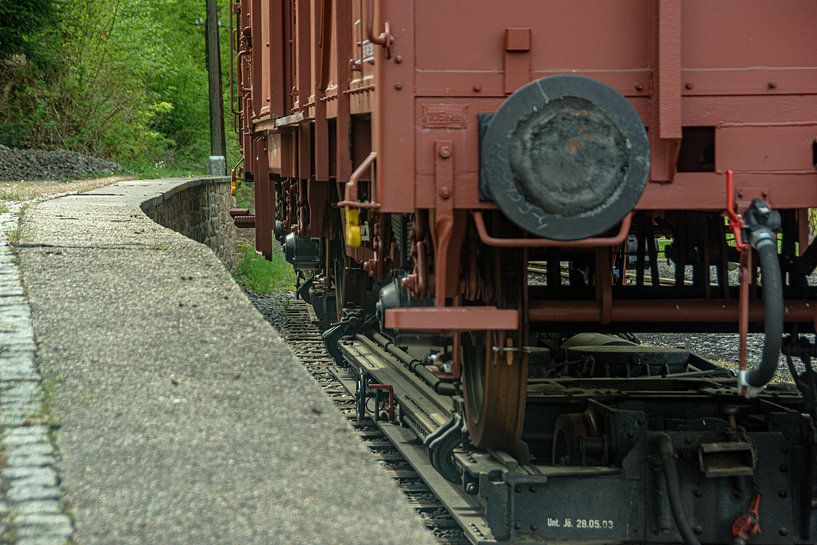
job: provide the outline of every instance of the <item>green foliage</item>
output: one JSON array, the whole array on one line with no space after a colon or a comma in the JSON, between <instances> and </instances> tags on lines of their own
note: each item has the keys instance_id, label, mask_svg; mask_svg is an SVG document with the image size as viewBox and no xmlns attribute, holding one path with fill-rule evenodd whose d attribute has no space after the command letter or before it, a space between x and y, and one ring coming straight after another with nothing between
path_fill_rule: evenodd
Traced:
<instances>
[{"instance_id":1,"label":"green foliage","mask_svg":"<svg viewBox=\"0 0 817 545\"><path fill-rule=\"evenodd\" d=\"M254 210L254 204L255 200L254 193L254 186L250 183L239 183L237 188L236 197L236 206L239 208L246 208L250 210Z\"/></svg>"},{"instance_id":2,"label":"green foliage","mask_svg":"<svg viewBox=\"0 0 817 545\"><path fill-rule=\"evenodd\" d=\"M236 280L244 289L257 294L270 294L276 291L284 289L290 290L294 287L296 280L295 272L280 251L274 254L272 260L268 261L265 257L258 255L253 247L245 244L239 248L239 258L233 274Z\"/></svg>"},{"instance_id":3,"label":"green foliage","mask_svg":"<svg viewBox=\"0 0 817 545\"><path fill-rule=\"evenodd\" d=\"M4 49L0 48L0 83L0 104L0 143L16 146L69 149L113 159L143 175L168 172L202 173L209 151L208 85L205 58L204 19L205 3L201 0L59 0L57 17L43 17L44 33L55 36L51 47L53 59L48 67L40 67L29 56L29 49L18 47L12 60L1 61ZM0 20L6 25L5 13L18 10L20 0L0 0ZM228 60L227 12L224 8L223 55ZM23 6L51 6L55 0L22 0ZM20 33L30 36L21 18L7 19Z\"/></svg>"},{"instance_id":4,"label":"green foliage","mask_svg":"<svg viewBox=\"0 0 817 545\"><path fill-rule=\"evenodd\" d=\"M44 60L42 47L43 39L42 33L53 25L56 20L56 12L54 0L0 0L0 61L6 60L13 55L21 55L40 61Z\"/></svg>"},{"instance_id":5,"label":"green foliage","mask_svg":"<svg viewBox=\"0 0 817 545\"><path fill-rule=\"evenodd\" d=\"M0 201L22 201L23 197L19 194L14 192L2 191L0 194Z\"/></svg>"}]
</instances>

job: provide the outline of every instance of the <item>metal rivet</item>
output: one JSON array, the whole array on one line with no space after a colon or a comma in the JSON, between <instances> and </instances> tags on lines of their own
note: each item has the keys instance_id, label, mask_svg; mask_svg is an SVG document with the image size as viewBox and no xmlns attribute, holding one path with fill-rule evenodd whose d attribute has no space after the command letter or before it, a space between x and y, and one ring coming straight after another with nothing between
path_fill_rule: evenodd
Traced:
<instances>
[{"instance_id":1,"label":"metal rivet","mask_svg":"<svg viewBox=\"0 0 817 545\"><path fill-rule=\"evenodd\" d=\"M403 86L404 85L400 82L394 84L394 88L397 90L402 90Z\"/></svg>"},{"instance_id":2,"label":"metal rivet","mask_svg":"<svg viewBox=\"0 0 817 545\"><path fill-rule=\"evenodd\" d=\"M636 91L643 91L644 89L644 85L641 83L637 83L634 87Z\"/></svg>"},{"instance_id":3,"label":"metal rivet","mask_svg":"<svg viewBox=\"0 0 817 545\"><path fill-rule=\"evenodd\" d=\"M403 58L402 55L396 55L394 61L395 59L395 63L399 64L403 62Z\"/></svg>"},{"instance_id":4,"label":"metal rivet","mask_svg":"<svg viewBox=\"0 0 817 545\"><path fill-rule=\"evenodd\" d=\"M779 530L779 532L781 536L785 536L788 535L789 531L786 527L781 527Z\"/></svg>"},{"instance_id":5,"label":"metal rivet","mask_svg":"<svg viewBox=\"0 0 817 545\"><path fill-rule=\"evenodd\" d=\"M788 494L786 490L781 490L778 492L778 496L782 499L784 499L788 497Z\"/></svg>"},{"instance_id":6,"label":"metal rivet","mask_svg":"<svg viewBox=\"0 0 817 545\"><path fill-rule=\"evenodd\" d=\"M480 92L482 88L480 84L474 84L473 87L473 91L478 92Z\"/></svg>"},{"instance_id":7,"label":"metal rivet","mask_svg":"<svg viewBox=\"0 0 817 545\"><path fill-rule=\"evenodd\" d=\"M450 157L452 152L450 147L448 146L442 146L439 150L439 155L443 158L448 158Z\"/></svg>"},{"instance_id":8,"label":"metal rivet","mask_svg":"<svg viewBox=\"0 0 817 545\"><path fill-rule=\"evenodd\" d=\"M697 497L701 497L703 496L703 492L699 489L695 489L697 490L694 490L694 495Z\"/></svg>"},{"instance_id":9,"label":"metal rivet","mask_svg":"<svg viewBox=\"0 0 817 545\"><path fill-rule=\"evenodd\" d=\"M692 82L688 82L685 84L685 88L688 90L690 90L694 89L694 85Z\"/></svg>"},{"instance_id":10,"label":"metal rivet","mask_svg":"<svg viewBox=\"0 0 817 545\"><path fill-rule=\"evenodd\" d=\"M703 534L704 529L700 526L695 526L693 529L693 530L696 535L700 535Z\"/></svg>"},{"instance_id":11,"label":"metal rivet","mask_svg":"<svg viewBox=\"0 0 817 545\"><path fill-rule=\"evenodd\" d=\"M777 83L774 81L769 81L767 85L768 87L768 89L776 89L777 87Z\"/></svg>"},{"instance_id":12,"label":"metal rivet","mask_svg":"<svg viewBox=\"0 0 817 545\"><path fill-rule=\"evenodd\" d=\"M439 191L439 196L444 200L446 200L450 198L450 191L448 187L447 186L443 186ZM521 493L521 487L517 487L517 493Z\"/></svg>"},{"instance_id":13,"label":"metal rivet","mask_svg":"<svg viewBox=\"0 0 817 545\"><path fill-rule=\"evenodd\" d=\"M536 532L537 530L537 526L535 524L531 524L533 525L530 525L530 529L532 532Z\"/></svg>"},{"instance_id":14,"label":"metal rivet","mask_svg":"<svg viewBox=\"0 0 817 545\"><path fill-rule=\"evenodd\" d=\"M518 530L519 528L520 530L522 526L521 523L517 522L514 524L514 528Z\"/></svg>"},{"instance_id":15,"label":"metal rivet","mask_svg":"<svg viewBox=\"0 0 817 545\"><path fill-rule=\"evenodd\" d=\"M535 493L536 491L536 487L532 485L529 487L529 491L532 493Z\"/></svg>"},{"instance_id":16,"label":"metal rivet","mask_svg":"<svg viewBox=\"0 0 817 545\"><path fill-rule=\"evenodd\" d=\"M788 471L788 468L786 464L781 464L779 467L780 472L782 472L784 473Z\"/></svg>"},{"instance_id":17,"label":"metal rivet","mask_svg":"<svg viewBox=\"0 0 817 545\"><path fill-rule=\"evenodd\" d=\"M520 485L516 485L515 488L515 492L518 494L522 492L522 487ZM441 191L442 193L442 190Z\"/></svg>"}]
</instances>

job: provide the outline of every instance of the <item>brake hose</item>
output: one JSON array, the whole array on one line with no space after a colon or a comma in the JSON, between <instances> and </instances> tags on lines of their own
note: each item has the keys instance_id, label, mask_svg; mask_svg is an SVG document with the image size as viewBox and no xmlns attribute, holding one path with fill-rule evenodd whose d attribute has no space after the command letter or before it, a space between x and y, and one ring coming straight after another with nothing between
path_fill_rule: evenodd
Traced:
<instances>
[{"instance_id":1,"label":"brake hose","mask_svg":"<svg viewBox=\"0 0 817 545\"><path fill-rule=\"evenodd\" d=\"M751 245L757 252L761 269L764 310L764 346L761 360L758 366L750 371L742 371L739 380L740 385L749 388L761 388L770 382L777 371L783 336L784 310L782 275L778 256L777 237L775 233L781 226L780 214L772 209L765 203L755 198L743 216Z\"/></svg>"},{"instance_id":2,"label":"brake hose","mask_svg":"<svg viewBox=\"0 0 817 545\"><path fill-rule=\"evenodd\" d=\"M688 520L684 511L675 458L675 451L670 437L664 433L659 433L655 435L655 439L658 444L662 463L668 498L673 516L678 530L687 545L701 545L697 537Z\"/></svg>"}]
</instances>

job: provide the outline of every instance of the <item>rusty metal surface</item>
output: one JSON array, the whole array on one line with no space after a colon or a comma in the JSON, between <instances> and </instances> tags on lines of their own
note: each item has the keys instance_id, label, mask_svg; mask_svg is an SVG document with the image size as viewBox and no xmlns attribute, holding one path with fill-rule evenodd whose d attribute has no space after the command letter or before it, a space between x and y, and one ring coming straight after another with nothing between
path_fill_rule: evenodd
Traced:
<instances>
[{"instance_id":1,"label":"rusty metal surface","mask_svg":"<svg viewBox=\"0 0 817 545\"><path fill-rule=\"evenodd\" d=\"M729 130L723 125L770 118L771 126L762 130L764 154L753 154L729 141L719 142L717 168L755 171L751 164L757 156L786 163L778 168L761 167L755 175L768 179L763 185L791 189L792 197L817 181L813 169L800 170L795 162L810 161L809 141L797 136L794 128L785 126L785 120L815 121L817 84L813 60L807 60L802 53L813 47L806 20L812 17L806 2L789 2L779 11L764 2L702 1L665 3L633 0L608 4L590 1L516 2L499 10L489 3L470 3L467 10L455 3L441 6L435 2L417 2L414 18L416 34L425 38L416 44L411 58L396 40L393 51L415 61L415 125L420 125L421 109L429 106L465 115L466 123L455 122L446 127L426 127L417 133L416 158L418 206L432 206L431 200L420 199L433 168L426 140L433 141L437 130L456 134L469 152L458 159L459 182L464 188L456 205L471 208L480 206L472 191L474 165L477 161L475 113L496 110L498 98L505 97L505 32L530 26L530 13L547 12L532 29L530 80L546 75L570 72L589 76L606 83L629 98L647 126L655 126L653 142L677 142L682 126L716 126L718 135ZM673 176L672 152L661 152L664 172L652 179L663 182L691 176L697 181L676 192L670 184L652 184L645 193L641 208L714 208L710 202L689 199L689 189L698 186L706 192L710 186L704 173L683 173ZM398 192L404 181L383 179L380 188ZM384 110L384 114L405 120L405 108ZM799 102L810 106L795 113L790 106ZM705 55L705 51L717 50L717 63ZM457 19L459 31L453 31L446 21ZM781 169L792 173L784 181L777 174ZM377 92L397 96L395 89L384 89ZM797 152L783 142L795 140ZM726 16L734 10L741 12L739 17Z\"/></svg>"},{"instance_id":2,"label":"rusty metal surface","mask_svg":"<svg viewBox=\"0 0 817 545\"><path fill-rule=\"evenodd\" d=\"M494 307L446 307L442 308L428 307L426 308L407 308L387 310L385 314L385 327L391 329L403 329L413 331L459 331L516 330L519 326L519 311L509 309L498 309Z\"/></svg>"},{"instance_id":3,"label":"rusty metal surface","mask_svg":"<svg viewBox=\"0 0 817 545\"><path fill-rule=\"evenodd\" d=\"M232 208L230 211L230 215L234 218L238 216L246 216L250 214L250 210L246 208Z\"/></svg>"},{"instance_id":4,"label":"rusty metal surface","mask_svg":"<svg viewBox=\"0 0 817 545\"><path fill-rule=\"evenodd\" d=\"M717 209L722 189L713 182L714 172L674 172L681 127L715 126L717 146L716 170L731 168L742 174L744 191L768 190L773 206L788 207L817 202L817 176L812 168L810 146L817 128L817 67L804 52L816 46L810 32L814 17L806 0L793 0L772 8L765 1L739 2L735 0L672 2L630 0L609 4L584 0L522 1L498 10L493 2L471 2L466 10L456 2L442 6L429 0L407 3L336 0L329 2L255 1L242 3L241 28L254 8L259 10L251 75L244 81L261 80L262 89L252 86L251 109L259 114L270 97L271 111L279 116L305 110L307 120L317 125L317 175L345 180L351 173L345 141L353 100L359 113L370 111L375 102L358 97L362 93L377 93L377 110L372 117L373 149L381 155L377 192L382 211L411 213L416 207L435 207L433 142L444 132L460 151L455 161L456 208L480 209L493 206L479 201L477 189L478 141L477 113L496 111L505 96L527 82L556 73L581 74L607 84L628 98L652 132L653 180L639 203L638 209ZM373 38L388 37L389 48L372 43L367 37L370 20ZM545 10L548 15L531 27L531 14ZM294 12L307 21L293 29ZM305 104L323 101L325 95L326 111ZM338 120L335 128L312 116ZM445 21L458 20L456 29ZM335 141L335 151L325 151Z\"/></svg>"},{"instance_id":5,"label":"rusty metal surface","mask_svg":"<svg viewBox=\"0 0 817 545\"><path fill-rule=\"evenodd\" d=\"M724 300L686 299L668 300L654 299L630 300L615 300L612 305L610 322L638 323L649 322L733 323L737 329L739 314L739 301L735 299ZM530 321L551 322L600 322L602 315L601 305L594 301L572 301L546 300L531 302L529 314ZM817 303L811 300L785 300L785 321L793 323L813 323L817 308ZM763 301L753 300L749 302L748 318L750 322L757 323L763 320Z\"/></svg>"},{"instance_id":6,"label":"rusty metal surface","mask_svg":"<svg viewBox=\"0 0 817 545\"><path fill-rule=\"evenodd\" d=\"M615 299L605 277L615 272L630 227L656 235L642 224L681 210L720 212L724 201L723 171L735 170L738 210L756 196L778 209L800 209L800 252L808 239L803 210L817 206L817 176L813 146L817 131L817 64L814 60L816 14L807 0L771 4L762 0L623 0L614 3L591 0L520 0L504 7L492 2L395 2L387 0L243 0L231 4L235 66L235 110L240 116L245 178L257 182L259 249L269 254L274 221L281 218L284 230L340 241L343 232L337 201L364 202L360 220L371 233L359 249L345 248L351 263L382 279L394 270L388 239L376 226L388 224L391 212L422 218L426 235L410 243L414 253L405 257L406 286L436 299L437 306L490 305L492 278L481 273L478 255L487 248L529 248L532 253L563 247L555 239L579 239L570 248L612 248L581 257L598 278L584 302L533 301L532 317L549 305L574 307L559 318L572 322L578 314L603 323L627 317L632 305L644 304L653 317L673 323L702 316L720 299L697 302L686 298L678 309ZM508 140L509 175L526 204L519 216L480 198L480 115L502 112L528 83L554 76L571 80L590 79L632 109L634 124L647 128L652 159L648 184L634 209L656 211L651 220L624 215L633 207L628 199L603 223L581 215L616 201L622 168L632 175L618 123L609 122L610 109L576 104L576 96L553 101L514 124ZM560 233L536 232L536 237L502 229L502 217L533 223L530 204L544 213L576 218L577 228ZM723 276L728 256L717 248L704 258ZM374 153L378 158L365 173L352 171ZM580 161L570 163L548 151L561 148ZM729 321L732 313L715 311L712 321ZM700 134L689 157L690 129ZM577 147L575 134L592 136ZM618 224L618 231L587 239ZM610 283L626 284L622 274ZM693 264L684 255L680 267ZM579 119L564 113L585 112Z\"/></svg>"},{"instance_id":7,"label":"rusty metal surface","mask_svg":"<svg viewBox=\"0 0 817 545\"><path fill-rule=\"evenodd\" d=\"M518 239L494 237L488 233L482 211L474 211L472 214L477 231L482 242L488 246L496 247L519 248L571 247L578 248L591 248L617 246L625 241L629 233L632 222L632 214L628 214L623 218L616 235L609 237L587 238L575 241L563 241L540 238L522 238Z\"/></svg>"},{"instance_id":8,"label":"rusty metal surface","mask_svg":"<svg viewBox=\"0 0 817 545\"><path fill-rule=\"evenodd\" d=\"M234 222L236 227L242 229L256 229L256 215L252 215L242 215L234 216Z\"/></svg>"},{"instance_id":9,"label":"rusty metal surface","mask_svg":"<svg viewBox=\"0 0 817 545\"><path fill-rule=\"evenodd\" d=\"M682 87L682 0L661 0L651 12L652 48L652 56L654 60L654 95L652 101L650 125L653 133L651 140L652 161L651 180L656 183L671 182L675 174L682 137L682 103L681 99Z\"/></svg>"},{"instance_id":10,"label":"rusty metal surface","mask_svg":"<svg viewBox=\"0 0 817 545\"><path fill-rule=\"evenodd\" d=\"M786 321L805 331L815 320L814 290L807 285L800 256L808 242L807 209L817 206L817 32L817 14L810 0L617 0L518 0L512 3L418 0L241 0L237 17L236 110L240 110L245 177L254 181L263 206L258 213L259 246L279 218L285 235L322 237L326 265L319 283L340 300L350 278L360 287L357 302L367 298L364 287L395 278L414 297L433 299L435 307L388 309L385 319L387 327L449 336L451 372L463 377L469 404L468 428L475 444L515 449L523 416L529 329L610 328L635 323L681 330L738 329L741 315L737 288L728 266L738 260L721 216L725 200L724 172L735 171L736 212L760 197L787 217L780 241L781 259L788 272ZM501 115L527 87L546 95L504 128L506 173L488 178L506 187L486 192L480 179L482 160L493 151L481 141L480 116ZM529 82L585 79L616 99L602 105L579 93L557 95ZM513 289L509 281L532 260L547 260L546 285ZM345 223L338 205L357 208L361 233L357 247L344 243ZM754 281L743 316L753 328L764 316ZM675 286L661 286L657 264L659 249L673 262ZM479 337L484 366L478 369L470 341ZM614 111L628 111L629 135L612 116ZM673 240L667 251L656 243L662 236ZM643 283L648 266L654 285ZM635 266L636 286L626 281Z\"/></svg>"},{"instance_id":11,"label":"rusty metal surface","mask_svg":"<svg viewBox=\"0 0 817 545\"><path fill-rule=\"evenodd\" d=\"M528 377L528 360L526 355L501 351L504 347L504 337L497 338L493 333L480 333L467 335L463 345L465 351L463 381L463 391L466 421L471 443L480 448L496 448L515 453L522 435L526 409L526 397Z\"/></svg>"},{"instance_id":12,"label":"rusty metal surface","mask_svg":"<svg viewBox=\"0 0 817 545\"><path fill-rule=\"evenodd\" d=\"M272 236L275 220L274 196L272 192L268 162L268 154L266 148L266 139L253 138L256 148L257 155L254 159L254 180L256 219L255 225L256 229L256 250L269 258L272 254Z\"/></svg>"}]
</instances>

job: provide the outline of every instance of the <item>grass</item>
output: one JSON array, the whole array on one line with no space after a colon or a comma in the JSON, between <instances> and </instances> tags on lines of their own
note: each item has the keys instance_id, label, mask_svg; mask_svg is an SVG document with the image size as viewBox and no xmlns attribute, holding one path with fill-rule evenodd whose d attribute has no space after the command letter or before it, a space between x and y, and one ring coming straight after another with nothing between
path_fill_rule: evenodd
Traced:
<instances>
[{"instance_id":1,"label":"grass","mask_svg":"<svg viewBox=\"0 0 817 545\"><path fill-rule=\"evenodd\" d=\"M253 247L248 244L244 244L239 249L238 259L233 273L237 282L246 290L258 294L269 294L281 290L292 290L296 281L295 272L280 251L273 254L271 262L263 256L258 255Z\"/></svg>"},{"instance_id":2,"label":"grass","mask_svg":"<svg viewBox=\"0 0 817 545\"><path fill-rule=\"evenodd\" d=\"M246 243L239 246L236 264L233 269L233 274L238 284L247 291L257 294L268 295L278 291L293 291L297 278L294 270L285 259L281 248L276 246L271 260L267 260L264 256L258 255L251 244ZM254 210L254 186L250 183L238 183L236 199L236 207Z\"/></svg>"},{"instance_id":3,"label":"grass","mask_svg":"<svg viewBox=\"0 0 817 545\"><path fill-rule=\"evenodd\" d=\"M0 195L0 201L20 201L25 199L20 193L11 192L7 191L3 191Z\"/></svg>"},{"instance_id":4,"label":"grass","mask_svg":"<svg viewBox=\"0 0 817 545\"><path fill-rule=\"evenodd\" d=\"M153 163L147 162L136 162L124 164L124 169L137 179L187 178L201 176L205 174L206 170L206 157L201 161L178 161L170 160Z\"/></svg>"},{"instance_id":5,"label":"grass","mask_svg":"<svg viewBox=\"0 0 817 545\"><path fill-rule=\"evenodd\" d=\"M181 156L173 155L157 162L150 162L140 161L123 164L124 168L135 177L139 179L188 178L193 178L206 175L208 158L206 154L201 156L185 154ZM228 150L228 156L233 157L237 156L238 152L237 148ZM228 159L228 168L232 165Z\"/></svg>"},{"instance_id":6,"label":"grass","mask_svg":"<svg viewBox=\"0 0 817 545\"><path fill-rule=\"evenodd\" d=\"M49 426L49 438L54 446L56 446L56 434L59 426L53 414L53 402L58 389L63 381L60 376L58 379L43 377L41 383L41 387L43 395L41 411L33 416L42 423Z\"/></svg>"},{"instance_id":7,"label":"grass","mask_svg":"<svg viewBox=\"0 0 817 545\"><path fill-rule=\"evenodd\" d=\"M7 233L7 239L10 246L15 247L19 245L22 237L22 233L19 225Z\"/></svg>"}]
</instances>

